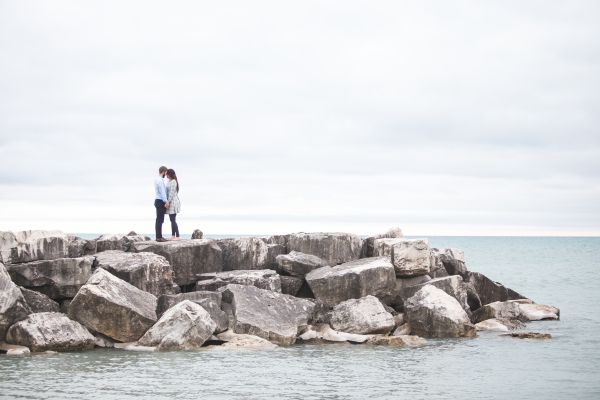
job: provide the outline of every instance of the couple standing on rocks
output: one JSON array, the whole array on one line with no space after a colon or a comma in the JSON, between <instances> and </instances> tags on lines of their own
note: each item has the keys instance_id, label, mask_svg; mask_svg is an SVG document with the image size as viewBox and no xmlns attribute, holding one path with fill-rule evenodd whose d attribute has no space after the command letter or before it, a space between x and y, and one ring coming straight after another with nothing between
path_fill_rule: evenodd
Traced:
<instances>
[{"instance_id":1,"label":"couple standing on rocks","mask_svg":"<svg viewBox=\"0 0 600 400\"><path fill-rule=\"evenodd\" d=\"M162 237L162 226L165 214L168 214L171 224L172 236L170 240L178 240L180 236L178 226L176 220L176 216L180 211L180 201L178 196L179 186L177 175L173 169L169 169L162 165L159 169L159 175L155 180L154 184L155 190L155 199L154 204L156 211L155 233L157 242L164 242L168 240Z\"/></svg>"}]
</instances>

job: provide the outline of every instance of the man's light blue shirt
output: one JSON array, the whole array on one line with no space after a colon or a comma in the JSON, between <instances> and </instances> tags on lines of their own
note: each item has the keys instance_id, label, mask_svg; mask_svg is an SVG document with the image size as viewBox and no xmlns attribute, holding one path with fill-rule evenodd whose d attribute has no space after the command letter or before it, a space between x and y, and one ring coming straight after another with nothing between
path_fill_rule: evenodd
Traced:
<instances>
[{"instance_id":1,"label":"man's light blue shirt","mask_svg":"<svg viewBox=\"0 0 600 400\"><path fill-rule=\"evenodd\" d=\"M159 199L165 202L166 203L167 201L166 188L163 177L158 176L155 180L155 199Z\"/></svg>"}]
</instances>

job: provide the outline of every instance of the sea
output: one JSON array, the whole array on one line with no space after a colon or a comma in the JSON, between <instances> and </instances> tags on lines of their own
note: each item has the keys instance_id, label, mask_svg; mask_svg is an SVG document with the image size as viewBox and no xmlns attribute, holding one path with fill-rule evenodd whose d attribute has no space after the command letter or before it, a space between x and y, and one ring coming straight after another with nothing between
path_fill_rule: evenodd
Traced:
<instances>
[{"instance_id":1,"label":"sea","mask_svg":"<svg viewBox=\"0 0 600 400\"><path fill-rule=\"evenodd\" d=\"M428 237L432 247L456 247L464 250L468 268L485 274L539 303L557 306L561 311L561 320L530 323L525 330L552 334L551 340L518 339L484 332L474 339L430 340L424 348L409 349L345 344L311 345L305 344L266 350L226 350L217 348L186 352L147 353L116 350L98 350L76 353L43 354L17 357L0 356L0 399L355 399L600 399L600 237Z\"/></svg>"}]
</instances>

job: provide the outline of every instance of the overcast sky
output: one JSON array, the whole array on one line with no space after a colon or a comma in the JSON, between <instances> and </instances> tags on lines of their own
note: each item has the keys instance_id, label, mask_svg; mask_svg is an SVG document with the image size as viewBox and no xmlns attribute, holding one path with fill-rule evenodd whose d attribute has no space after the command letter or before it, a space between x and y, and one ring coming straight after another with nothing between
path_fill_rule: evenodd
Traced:
<instances>
[{"instance_id":1,"label":"overcast sky","mask_svg":"<svg viewBox=\"0 0 600 400\"><path fill-rule=\"evenodd\" d=\"M180 231L187 233L198 227L208 234L261 234L326 230L371 234L399 225L407 235L529 235L600 235L600 1L347 1L170 1L0 1L0 209L0 230L61 229L70 232L154 232L153 180L161 163L177 170L181 185Z\"/></svg>"}]
</instances>

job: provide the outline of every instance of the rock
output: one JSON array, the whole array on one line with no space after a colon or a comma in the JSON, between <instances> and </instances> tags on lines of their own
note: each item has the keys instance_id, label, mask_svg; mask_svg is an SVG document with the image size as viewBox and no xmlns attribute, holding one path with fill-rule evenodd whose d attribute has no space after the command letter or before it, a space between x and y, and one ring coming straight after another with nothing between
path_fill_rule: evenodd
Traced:
<instances>
[{"instance_id":1,"label":"rock","mask_svg":"<svg viewBox=\"0 0 600 400\"><path fill-rule=\"evenodd\" d=\"M273 270L263 269L261 270L242 270L206 273L198 275L199 280L196 284L196 290L214 291L221 287L225 286L229 284L249 285L257 287L261 289L276 291L281 293L281 281L279 275Z\"/></svg>"},{"instance_id":2,"label":"rock","mask_svg":"<svg viewBox=\"0 0 600 400\"><path fill-rule=\"evenodd\" d=\"M218 240L217 242L223 253L223 271L240 270L256 270L268 268L269 255L268 246L264 241L259 238L253 237L247 237L243 238Z\"/></svg>"},{"instance_id":3,"label":"rock","mask_svg":"<svg viewBox=\"0 0 600 400\"><path fill-rule=\"evenodd\" d=\"M475 328L479 331L507 332L510 330L518 329L524 327L525 325L517 320L511 320L501 319L491 318L493 319L488 319L475 324Z\"/></svg>"},{"instance_id":4,"label":"rock","mask_svg":"<svg viewBox=\"0 0 600 400\"><path fill-rule=\"evenodd\" d=\"M534 332L519 332L517 333L510 333L502 335L503 336L508 336L516 338L525 339L550 339L552 338L551 334Z\"/></svg>"},{"instance_id":5,"label":"rock","mask_svg":"<svg viewBox=\"0 0 600 400\"><path fill-rule=\"evenodd\" d=\"M467 314L456 299L443 291L431 285L426 285L405 302L406 319L410 325L411 333L424 337L435 337L439 338L456 337L472 337L476 336L476 331L474 327L471 323Z\"/></svg>"},{"instance_id":6,"label":"rock","mask_svg":"<svg viewBox=\"0 0 600 400\"><path fill-rule=\"evenodd\" d=\"M76 258L61 258L50 260L43 260L20 264L9 265L7 269L13 281L20 286L43 293L55 300L73 298L79 290L91 276L94 260L92 256Z\"/></svg>"},{"instance_id":7,"label":"rock","mask_svg":"<svg viewBox=\"0 0 600 400\"><path fill-rule=\"evenodd\" d=\"M395 315L394 316L394 326L397 327L403 325L406 321L406 320L403 313L399 313Z\"/></svg>"},{"instance_id":8,"label":"rock","mask_svg":"<svg viewBox=\"0 0 600 400\"><path fill-rule=\"evenodd\" d=\"M484 305L499 301L502 302L508 300L508 292L506 287L499 283L493 281L481 273L475 272L467 272L467 281L473 288L478 295L482 305Z\"/></svg>"},{"instance_id":9,"label":"rock","mask_svg":"<svg viewBox=\"0 0 600 400\"><path fill-rule=\"evenodd\" d=\"M276 257L277 269L288 275L302 278L307 274L313 270L327 265L326 261L316 256L295 251L293 251L288 254L283 254Z\"/></svg>"},{"instance_id":10,"label":"rock","mask_svg":"<svg viewBox=\"0 0 600 400\"><path fill-rule=\"evenodd\" d=\"M363 242L363 249L362 253L361 258L366 258L376 256L374 252L374 248L375 240L379 239L390 238L402 238L403 236L402 232L398 226L389 230L385 233L369 237Z\"/></svg>"},{"instance_id":11,"label":"rock","mask_svg":"<svg viewBox=\"0 0 600 400\"><path fill-rule=\"evenodd\" d=\"M5 342L0 342L0 354L4 354L8 356L15 356L28 355L30 354L30 350L28 347L24 346L17 345L4 343Z\"/></svg>"},{"instance_id":12,"label":"rock","mask_svg":"<svg viewBox=\"0 0 600 400\"><path fill-rule=\"evenodd\" d=\"M133 246L134 252L151 252L165 257L173 269L173 279L175 283L181 286L195 284L198 274L210 272L220 272L223 268L223 257L221 249L215 241L206 239L198 239L196 240L182 240L162 242L149 241L147 242L135 242Z\"/></svg>"},{"instance_id":13,"label":"rock","mask_svg":"<svg viewBox=\"0 0 600 400\"><path fill-rule=\"evenodd\" d=\"M190 350L200 348L207 339L211 337L216 327L215 322L211 319L210 315L204 308L197 304L188 300L184 300L166 311L161 317L138 341L139 345L152 347L157 345L157 350L161 351L176 350Z\"/></svg>"},{"instance_id":14,"label":"rock","mask_svg":"<svg viewBox=\"0 0 600 400\"><path fill-rule=\"evenodd\" d=\"M203 232L201 230L197 229L195 229L192 234L191 237L192 240L196 240L204 238L203 237Z\"/></svg>"},{"instance_id":15,"label":"rock","mask_svg":"<svg viewBox=\"0 0 600 400\"><path fill-rule=\"evenodd\" d=\"M11 325L21 320L25 319L27 315L31 314L31 310L26 301L22 293L14 282L13 283L3 263L0 263L0 342L4 340L6 332Z\"/></svg>"},{"instance_id":16,"label":"rock","mask_svg":"<svg viewBox=\"0 0 600 400\"><path fill-rule=\"evenodd\" d=\"M97 254L97 266L106 270L117 277L127 282L140 289L158 296L165 294L173 294L175 290L173 279L173 269L166 259L162 256L152 253L143 252L141 253L128 253L118 250L108 250Z\"/></svg>"},{"instance_id":17,"label":"rock","mask_svg":"<svg viewBox=\"0 0 600 400\"><path fill-rule=\"evenodd\" d=\"M7 332L6 339L8 343L15 344L28 347L32 352L41 352L49 350L56 351L71 351L86 350L94 348L94 336L84 327L79 323L70 319L65 315L61 313L47 312L30 314L27 318L12 325Z\"/></svg>"},{"instance_id":18,"label":"rock","mask_svg":"<svg viewBox=\"0 0 600 400\"><path fill-rule=\"evenodd\" d=\"M362 239L356 235L345 233L296 233L288 235L287 240L287 248L289 252L294 251L300 252L317 256L326 261L328 265L333 266L358 259L361 255Z\"/></svg>"},{"instance_id":19,"label":"rock","mask_svg":"<svg viewBox=\"0 0 600 400\"><path fill-rule=\"evenodd\" d=\"M300 326L307 325L315 308L315 304L308 300L302 299L268 290L260 289L253 286L230 284L220 289L223 294L223 302L230 304L233 318L232 330L236 333L252 334L263 338L280 345L289 345L294 343Z\"/></svg>"},{"instance_id":20,"label":"rock","mask_svg":"<svg viewBox=\"0 0 600 400\"><path fill-rule=\"evenodd\" d=\"M88 255L94 255L97 251L96 240L86 240L72 235L68 235L68 257L73 258L82 257Z\"/></svg>"},{"instance_id":21,"label":"rock","mask_svg":"<svg viewBox=\"0 0 600 400\"><path fill-rule=\"evenodd\" d=\"M24 288L20 286L20 290L27 303L30 308L32 313L51 312L60 312L60 307L59 303L51 299L47 296L41 293Z\"/></svg>"},{"instance_id":22,"label":"rock","mask_svg":"<svg viewBox=\"0 0 600 400\"><path fill-rule=\"evenodd\" d=\"M306 280L316 299L329 306L333 306L345 300L372 295L378 297L389 296L395 286L395 279L394 268L389 260L384 257L372 257L349 262L333 267L327 266L312 271L306 275Z\"/></svg>"},{"instance_id":23,"label":"rock","mask_svg":"<svg viewBox=\"0 0 600 400\"><path fill-rule=\"evenodd\" d=\"M66 299L59 301L59 303L60 307L59 312L66 314L68 314L68 308L71 302L71 299Z\"/></svg>"},{"instance_id":24,"label":"rock","mask_svg":"<svg viewBox=\"0 0 600 400\"><path fill-rule=\"evenodd\" d=\"M222 332L228 329L229 321L227 314L221 309L221 292L197 291L173 295L163 295L158 298L157 307L157 316L160 317L168 309L181 302L186 300L191 301L203 307L210 315L213 320L216 324L215 332Z\"/></svg>"},{"instance_id":25,"label":"rock","mask_svg":"<svg viewBox=\"0 0 600 400\"><path fill-rule=\"evenodd\" d=\"M421 347L427 344L427 342L425 339L418 336L410 335L390 336L386 336L374 335L365 343L373 345L381 345L395 347Z\"/></svg>"},{"instance_id":26,"label":"rock","mask_svg":"<svg viewBox=\"0 0 600 400\"><path fill-rule=\"evenodd\" d=\"M69 317L80 322L89 329L121 342L129 342L138 340L156 321L156 308L157 300L155 296L136 287L116 277L100 267L81 288L69 306Z\"/></svg>"},{"instance_id":27,"label":"rock","mask_svg":"<svg viewBox=\"0 0 600 400\"><path fill-rule=\"evenodd\" d=\"M472 321L476 323L487 320L492 319L517 320L522 320L521 311L517 302L510 301L502 302L498 301L484 305L473 313L471 317Z\"/></svg>"},{"instance_id":28,"label":"rock","mask_svg":"<svg viewBox=\"0 0 600 400\"><path fill-rule=\"evenodd\" d=\"M297 296L301 288L305 281L303 278L296 277L292 276L288 276L280 275L281 287L281 292L288 295Z\"/></svg>"},{"instance_id":29,"label":"rock","mask_svg":"<svg viewBox=\"0 0 600 400\"><path fill-rule=\"evenodd\" d=\"M340 331L357 334L373 334L377 333L388 334L393 329L395 324L394 317L386 311L382 303L375 297L370 295L359 299L353 299L347 300L335 306L331 314L330 322L333 329Z\"/></svg>"},{"instance_id":30,"label":"rock","mask_svg":"<svg viewBox=\"0 0 600 400\"><path fill-rule=\"evenodd\" d=\"M549 320L558 320L560 316L560 310L557 308L552 306L540 304L535 304L519 303L519 307L521 314L524 319L528 321Z\"/></svg>"},{"instance_id":31,"label":"rock","mask_svg":"<svg viewBox=\"0 0 600 400\"><path fill-rule=\"evenodd\" d=\"M372 337L372 335L363 335L337 331L333 329L327 324L319 324L315 326L308 325L298 337L299 340L303 342L341 342L364 343Z\"/></svg>"},{"instance_id":32,"label":"rock","mask_svg":"<svg viewBox=\"0 0 600 400\"><path fill-rule=\"evenodd\" d=\"M400 293L403 299L407 299L411 297L425 285L431 285L445 292L456 299L465 311L469 311L470 309L467 300L467 286L459 275L453 275L446 277L438 278L427 281L423 283L403 288Z\"/></svg>"},{"instance_id":33,"label":"rock","mask_svg":"<svg viewBox=\"0 0 600 400\"><path fill-rule=\"evenodd\" d=\"M140 345L136 342L127 342L125 343L114 343L114 348L119 349L126 350L124 351L143 352L154 352L158 349L156 347L142 346Z\"/></svg>"},{"instance_id":34,"label":"rock","mask_svg":"<svg viewBox=\"0 0 600 400\"><path fill-rule=\"evenodd\" d=\"M11 244L10 253L8 260L3 255L3 259L12 263L22 263L40 260L49 260L69 257L69 236L59 231L22 231L20 232L15 232L12 240L4 241Z\"/></svg>"},{"instance_id":35,"label":"rock","mask_svg":"<svg viewBox=\"0 0 600 400\"><path fill-rule=\"evenodd\" d=\"M408 323L403 323L405 324L400 325L393 331L392 336L400 336L409 335L410 333L410 327Z\"/></svg>"},{"instance_id":36,"label":"rock","mask_svg":"<svg viewBox=\"0 0 600 400\"><path fill-rule=\"evenodd\" d=\"M219 334L218 333L217 338L226 342L218 347L223 348L233 348L256 349L272 349L278 347L277 345L263 338L254 335L244 334L237 334L230 330L227 331Z\"/></svg>"},{"instance_id":37,"label":"rock","mask_svg":"<svg viewBox=\"0 0 600 400\"><path fill-rule=\"evenodd\" d=\"M436 251L436 249L431 249L430 254L430 271L428 275L432 278L436 278L449 276L449 275L441 260Z\"/></svg>"},{"instance_id":38,"label":"rock","mask_svg":"<svg viewBox=\"0 0 600 400\"><path fill-rule=\"evenodd\" d=\"M442 264L448 275L460 275L463 279L467 279L467 274L468 272L466 267L464 253L462 250L454 248L445 248L441 249L433 248L432 247L431 252Z\"/></svg>"},{"instance_id":39,"label":"rock","mask_svg":"<svg viewBox=\"0 0 600 400\"><path fill-rule=\"evenodd\" d=\"M391 256L397 277L409 277L428 274L430 271L430 253L428 241L423 239L416 239L412 240L405 240L392 244L392 252Z\"/></svg>"},{"instance_id":40,"label":"rock","mask_svg":"<svg viewBox=\"0 0 600 400\"><path fill-rule=\"evenodd\" d=\"M277 256L288 253L287 252L286 247L282 245L278 244L271 244L267 243L267 265L270 267L276 268L277 264L276 260Z\"/></svg>"},{"instance_id":41,"label":"rock","mask_svg":"<svg viewBox=\"0 0 600 400\"><path fill-rule=\"evenodd\" d=\"M142 235L138 235L134 232L130 232L135 234L133 235L117 234L109 234L103 235L96 239L97 252L102 252L111 250L128 251L133 251L133 244L137 242L143 242L148 241L146 237Z\"/></svg>"},{"instance_id":42,"label":"rock","mask_svg":"<svg viewBox=\"0 0 600 400\"><path fill-rule=\"evenodd\" d=\"M95 341L95 343L94 341L96 347L105 348L114 348L115 346L115 342L111 339L101 334L97 333L94 334Z\"/></svg>"},{"instance_id":43,"label":"rock","mask_svg":"<svg viewBox=\"0 0 600 400\"><path fill-rule=\"evenodd\" d=\"M373 242L372 257L380 257L384 256L392 258L392 249L394 245L399 244L406 241L405 239L401 238L382 238L376 239Z\"/></svg>"}]
</instances>

